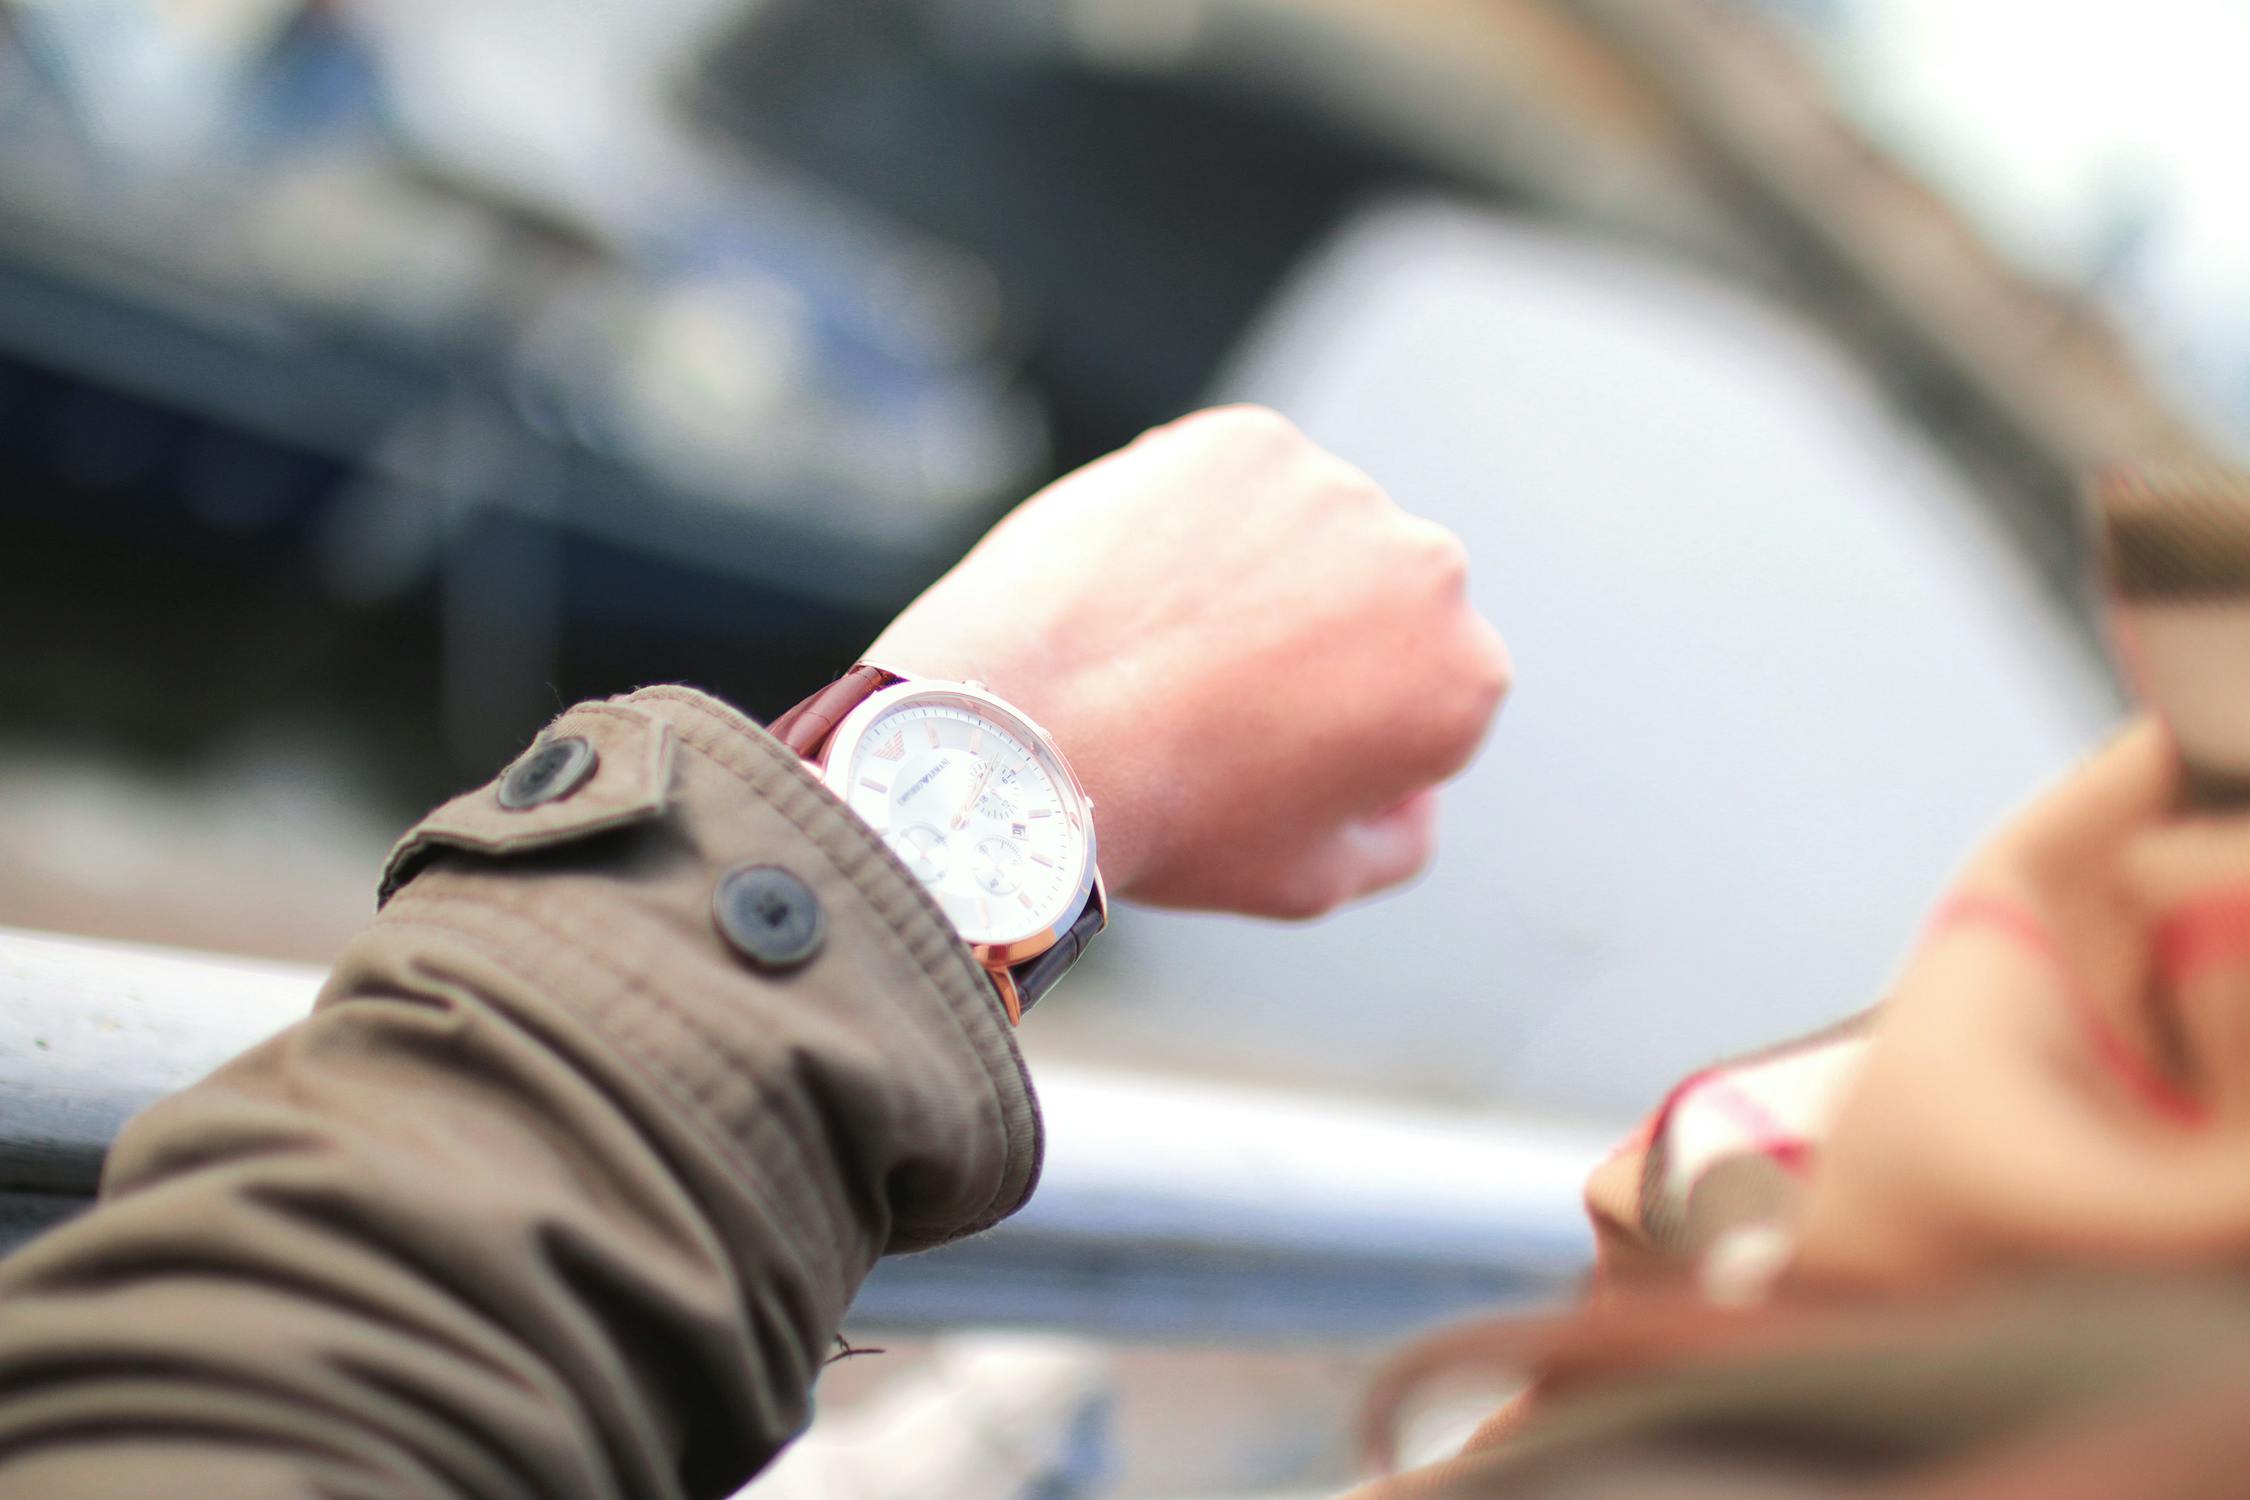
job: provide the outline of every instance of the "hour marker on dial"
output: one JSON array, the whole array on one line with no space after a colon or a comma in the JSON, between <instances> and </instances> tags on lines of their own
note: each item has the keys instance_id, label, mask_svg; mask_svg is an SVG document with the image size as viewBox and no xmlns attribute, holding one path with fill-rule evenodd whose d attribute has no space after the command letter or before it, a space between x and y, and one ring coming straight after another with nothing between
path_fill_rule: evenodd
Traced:
<instances>
[{"instance_id":1,"label":"hour marker on dial","mask_svg":"<svg viewBox=\"0 0 2250 1500\"><path fill-rule=\"evenodd\" d=\"M1042 854L1034 852L1030 857L1034 863L1051 868L1055 868L1056 862Z\"/></svg>"},{"instance_id":2,"label":"hour marker on dial","mask_svg":"<svg viewBox=\"0 0 2250 1500\"><path fill-rule=\"evenodd\" d=\"M872 777L863 776L860 780L860 786L879 794L886 794L889 790L889 784L878 781Z\"/></svg>"},{"instance_id":3,"label":"hour marker on dial","mask_svg":"<svg viewBox=\"0 0 2250 1500\"><path fill-rule=\"evenodd\" d=\"M940 739L937 724L933 721L925 721L925 727L931 748L935 749L940 747Z\"/></svg>"}]
</instances>

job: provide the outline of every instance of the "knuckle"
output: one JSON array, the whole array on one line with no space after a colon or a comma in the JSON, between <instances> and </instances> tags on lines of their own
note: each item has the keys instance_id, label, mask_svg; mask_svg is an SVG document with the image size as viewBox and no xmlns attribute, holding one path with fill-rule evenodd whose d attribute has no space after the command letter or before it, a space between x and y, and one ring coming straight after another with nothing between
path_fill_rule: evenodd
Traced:
<instances>
[{"instance_id":1,"label":"knuckle","mask_svg":"<svg viewBox=\"0 0 2250 1500\"><path fill-rule=\"evenodd\" d=\"M1419 539L1419 548L1424 567L1437 587L1454 592L1465 590L1468 581L1470 562L1467 547L1456 534L1442 525L1425 522L1423 534Z\"/></svg>"},{"instance_id":2,"label":"knuckle","mask_svg":"<svg viewBox=\"0 0 2250 1500\"><path fill-rule=\"evenodd\" d=\"M1272 408L1254 404L1240 403L1201 409L1179 419L1164 429L1198 436L1210 441L1245 448L1263 449L1302 442L1302 435L1290 420Z\"/></svg>"},{"instance_id":3,"label":"knuckle","mask_svg":"<svg viewBox=\"0 0 2250 1500\"><path fill-rule=\"evenodd\" d=\"M1350 545L1364 568L1382 566L1394 555L1395 537L1385 513L1394 510L1386 494L1363 472L1343 460L1316 449L1292 471L1287 489L1292 507L1302 519L1322 529L1318 532L1330 546Z\"/></svg>"},{"instance_id":4,"label":"knuckle","mask_svg":"<svg viewBox=\"0 0 2250 1500\"><path fill-rule=\"evenodd\" d=\"M1446 781L1461 774L1471 765L1482 742L1483 732L1490 720L1460 712L1439 735L1427 763L1427 770L1433 781Z\"/></svg>"},{"instance_id":5,"label":"knuckle","mask_svg":"<svg viewBox=\"0 0 2250 1500\"><path fill-rule=\"evenodd\" d=\"M1394 890L1415 880L1427 870L1435 854L1434 839L1424 839L1421 848L1408 857L1402 858L1396 866L1385 871L1364 889L1353 894L1356 896L1367 896Z\"/></svg>"},{"instance_id":6,"label":"knuckle","mask_svg":"<svg viewBox=\"0 0 2250 1500\"><path fill-rule=\"evenodd\" d=\"M1440 780L1459 774L1472 762L1513 684L1513 667L1498 636L1480 621L1476 642L1450 674L1441 712L1436 715L1431 749L1433 770Z\"/></svg>"},{"instance_id":7,"label":"knuckle","mask_svg":"<svg viewBox=\"0 0 2250 1500\"><path fill-rule=\"evenodd\" d=\"M1269 912L1271 916L1285 920L1308 921L1324 916L1344 903L1350 895L1339 873L1324 862L1314 862L1298 868L1277 890Z\"/></svg>"},{"instance_id":8,"label":"knuckle","mask_svg":"<svg viewBox=\"0 0 2250 1500\"><path fill-rule=\"evenodd\" d=\"M1477 621L1477 640L1468 677L1475 691L1480 694L1486 716L1498 709L1513 689L1515 682L1515 671L1512 658L1500 633L1480 617Z\"/></svg>"},{"instance_id":9,"label":"knuckle","mask_svg":"<svg viewBox=\"0 0 2250 1500\"><path fill-rule=\"evenodd\" d=\"M1343 510L1378 514L1395 509L1386 492L1365 472L1340 457L1324 455L1326 462L1321 473L1323 494Z\"/></svg>"},{"instance_id":10,"label":"knuckle","mask_svg":"<svg viewBox=\"0 0 2250 1500\"><path fill-rule=\"evenodd\" d=\"M1214 422L1222 424L1230 430L1248 435L1272 438L1294 438L1300 435L1294 423L1274 408L1254 403L1236 403L1210 409L1207 414Z\"/></svg>"}]
</instances>

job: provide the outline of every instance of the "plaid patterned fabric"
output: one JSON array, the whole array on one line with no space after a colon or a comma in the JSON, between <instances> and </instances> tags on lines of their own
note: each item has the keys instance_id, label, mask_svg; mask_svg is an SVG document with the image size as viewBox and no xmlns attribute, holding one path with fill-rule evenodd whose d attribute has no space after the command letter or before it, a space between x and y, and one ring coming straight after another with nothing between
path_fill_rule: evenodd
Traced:
<instances>
[{"instance_id":1,"label":"plaid patterned fabric","mask_svg":"<svg viewBox=\"0 0 2250 1500\"><path fill-rule=\"evenodd\" d=\"M1787 1262L1788 1232L1821 1139L1867 1052L1867 1018L1859 1017L1818 1034L1708 1067L1682 1082L1590 1177L1585 1195L1598 1240L1598 1285L1693 1275L1708 1294L1726 1301L1754 1297Z\"/></svg>"}]
</instances>

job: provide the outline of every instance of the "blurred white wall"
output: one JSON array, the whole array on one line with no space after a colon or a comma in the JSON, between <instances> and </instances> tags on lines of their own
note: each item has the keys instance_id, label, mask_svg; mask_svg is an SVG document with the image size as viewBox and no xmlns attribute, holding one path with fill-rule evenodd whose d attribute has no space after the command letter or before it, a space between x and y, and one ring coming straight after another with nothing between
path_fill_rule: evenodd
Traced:
<instances>
[{"instance_id":1,"label":"blurred white wall","mask_svg":"<svg viewBox=\"0 0 2250 1500\"><path fill-rule=\"evenodd\" d=\"M1450 794L1439 863L1418 888L1305 929L1127 911L1097 972L1067 989L1028 1046L1152 1054L1173 1062L1602 1116L1635 1114L1701 1061L1856 1009L1875 998L1949 869L1993 819L2099 736L2116 712L2106 676L1982 516L1962 477L1888 410L1865 376L1788 315L1670 264L1469 209L1418 201L1369 212L1282 295L1220 394L1272 403L1470 544L1477 601L1510 640L1520 682L1481 761Z\"/></svg>"}]
</instances>

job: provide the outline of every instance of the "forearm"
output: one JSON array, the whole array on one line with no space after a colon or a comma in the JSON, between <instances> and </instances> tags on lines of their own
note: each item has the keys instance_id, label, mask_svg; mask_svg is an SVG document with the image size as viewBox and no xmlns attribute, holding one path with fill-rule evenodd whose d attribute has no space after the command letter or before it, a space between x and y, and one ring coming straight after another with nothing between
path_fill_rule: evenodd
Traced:
<instances>
[{"instance_id":1,"label":"forearm","mask_svg":"<svg viewBox=\"0 0 2250 1500\"><path fill-rule=\"evenodd\" d=\"M413 851L403 888L343 957L313 1017L133 1123L113 1155L101 1206L0 1266L0 1494L632 1496L726 1494L803 1423L807 1391L859 1280L882 1251L938 1242L1001 1218L1027 1196L1037 1164L1037 1116L997 1000L942 919L869 835L759 732L701 695L662 691L567 714L553 732L588 737L601 751L595 778L570 798L511 815L484 789L443 808L424 827L489 852ZM714 923L712 892L725 872L747 863L779 864L808 887L825 917L825 941L800 967L761 970Z\"/></svg>"}]
</instances>

